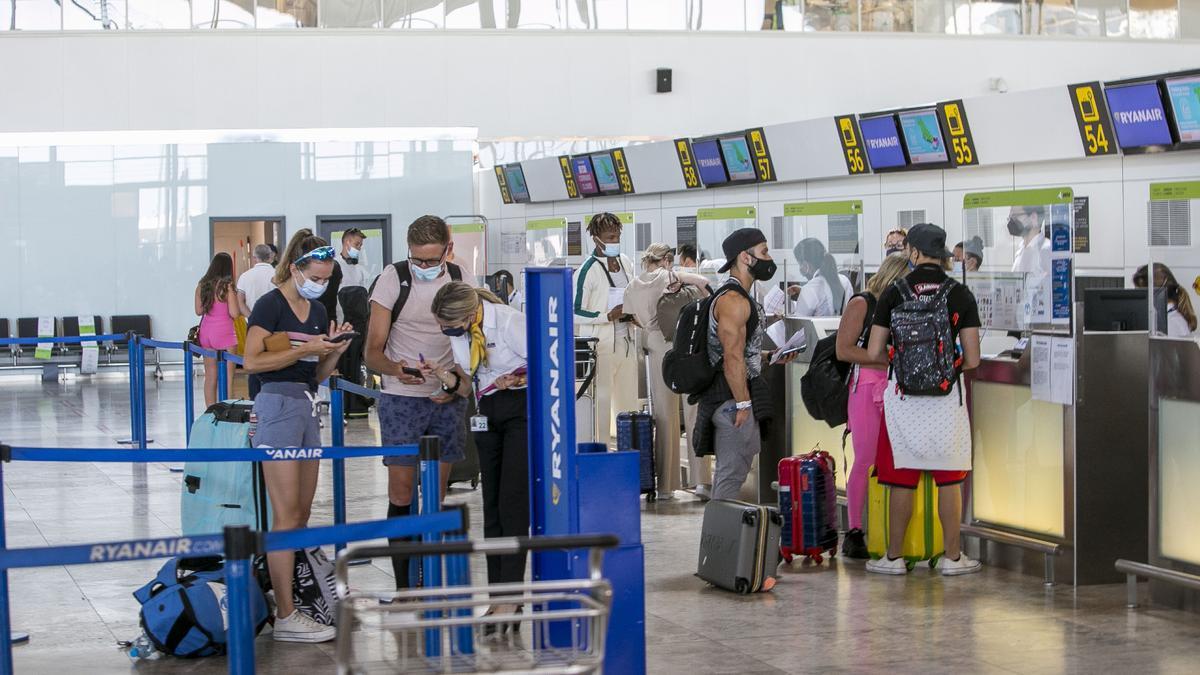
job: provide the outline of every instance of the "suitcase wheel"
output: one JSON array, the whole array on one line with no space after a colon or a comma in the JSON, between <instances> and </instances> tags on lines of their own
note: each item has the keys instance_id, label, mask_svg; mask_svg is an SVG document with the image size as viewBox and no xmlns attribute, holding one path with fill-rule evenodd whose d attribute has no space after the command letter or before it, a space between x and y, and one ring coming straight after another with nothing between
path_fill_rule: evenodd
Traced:
<instances>
[{"instance_id":1,"label":"suitcase wheel","mask_svg":"<svg viewBox=\"0 0 1200 675\"><path fill-rule=\"evenodd\" d=\"M905 564L907 570L910 571L914 570L916 565L916 562L912 561L907 561L907 559Z\"/></svg>"},{"instance_id":2,"label":"suitcase wheel","mask_svg":"<svg viewBox=\"0 0 1200 675\"><path fill-rule=\"evenodd\" d=\"M793 560L793 555L786 553L781 553L782 560L789 565Z\"/></svg>"},{"instance_id":3,"label":"suitcase wheel","mask_svg":"<svg viewBox=\"0 0 1200 675\"><path fill-rule=\"evenodd\" d=\"M470 482L471 487L473 490L477 488L479 484L479 480L476 476L476 478L472 478Z\"/></svg>"},{"instance_id":4,"label":"suitcase wheel","mask_svg":"<svg viewBox=\"0 0 1200 675\"><path fill-rule=\"evenodd\" d=\"M936 569L937 565L941 558L941 553L932 557L928 562L930 569Z\"/></svg>"},{"instance_id":5,"label":"suitcase wheel","mask_svg":"<svg viewBox=\"0 0 1200 675\"><path fill-rule=\"evenodd\" d=\"M656 492L647 492L645 498L647 503L652 503L656 501Z\"/></svg>"}]
</instances>

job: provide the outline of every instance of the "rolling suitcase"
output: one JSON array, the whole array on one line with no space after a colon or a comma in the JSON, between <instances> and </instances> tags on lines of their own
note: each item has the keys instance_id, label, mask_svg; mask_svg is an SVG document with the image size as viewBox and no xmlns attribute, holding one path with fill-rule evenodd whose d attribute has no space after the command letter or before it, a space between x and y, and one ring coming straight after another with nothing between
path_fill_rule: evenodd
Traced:
<instances>
[{"instance_id":1,"label":"rolling suitcase","mask_svg":"<svg viewBox=\"0 0 1200 675\"><path fill-rule=\"evenodd\" d=\"M640 492L646 495L647 501L654 501L656 496L656 484L654 446L654 422L651 414L644 412L622 412L617 415L617 435L618 451L628 451L635 450L639 452L639 472Z\"/></svg>"},{"instance_id":2,"label":"rolling suitcase","mask_svg":"<svg viewBox=\"0 0 1200 675\"><path fill-rule=\"evenodd\" d=\"M473 433L470 429L470 418L477 414L476 398L472 395L467 397L467 411L463 421L465 427L464 460L452 464L448 481L448 485L461 482L467 482L473 490L479 485L480 477L480 464L478 452Z\"/></svg>"},{"instance_id":3,"label":"rolling suitcase","mask_svg":"<svg viewBox=\"0 0 1200 675\"><path fill-rule=\"evenodd\" d=\"M944 550L943 534L938 514L937 489L929 472L923 472L915 495L913 512L908 524L901 554L911 567L923 560L928 560L931 567L935 567ZM886 554L889 543L889 488L879 483L874 467L870 468L868 490L868 527L867 534L868 552L871 558L878 559Z\"/></svg>"},{"instance_id":4,"label":"rolling suitcase","mask_svg":"<svg viewBox=\"0 0 1200 675\"><path fill-rule=\"evenodd\" d=\"M779 559L779 541L782 522L778 511L772 507L729 500L711 500L705 507L696 576L718 587L744 594L773 588Z\"/></svg>"},{"instance_id":5,"label":"rolling suitcase","mask_svg":"<svg viewBox=\"0 0 1200 675\"><path fill-rule=\"evenodd\" d=\"M181 529L184 536L219 533L227 525L247 525L255 530L266 531L270 522L269 503L260 462L187 462L184 466L181 506ZM193 423L188 449L251 447L255 424L252 401L233 400L215 403Z\"/></svg>"},{"instance_id":6,"label":"rolling suitcase","mask_svg":"<svg viewBox=\"0 0 1200 675\"><path fill-rule=\"evenodd\" d=\"M783 458L778 464L780 513L783 523L781 539L781 556L789 563L796 556L810 558L820 565L827 551L832 558L838 545L835 463L832 457L824 451L815 450L805 455Z\"/></svg>"}]
</instances>

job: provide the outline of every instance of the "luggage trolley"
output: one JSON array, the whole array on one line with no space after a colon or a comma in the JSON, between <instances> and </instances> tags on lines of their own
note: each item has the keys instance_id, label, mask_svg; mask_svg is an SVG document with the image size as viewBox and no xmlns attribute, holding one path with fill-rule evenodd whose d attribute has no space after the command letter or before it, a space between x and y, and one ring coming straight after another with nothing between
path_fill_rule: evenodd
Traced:
<instances>
[{"instance_id":1,"label":"luggage trolley","mask_svg":"<svg viewBox=\"0 0 1200 675\"><path fill-rule=\"evenodd\" d=\"M611 584L600 575L604 550L620 543L615 535L569 535L399 544L383 547L351 546L338 556L335 576L340 596L335 660L340 673L597 673L602 670L612 596ZM395 555L431 556L524 554L528 552L587 548L589 578L468 586L450 586L394 591L349 591L347 573L352 561ZM483 614L492 603L518 604L524 609L494 614Z\"/></svg>"},{"instance_id":2,"label":"luggage trolley","mask_svg":"<svg viewBox=\"0 0 1200 675\"><path fill-rule=\"evenodd\" d=\"M596 348L599 338L591 337L575 337L576 423L576 443L594 442L596 438L595 427L595 404Z\"/></svg>"}]
</instances>

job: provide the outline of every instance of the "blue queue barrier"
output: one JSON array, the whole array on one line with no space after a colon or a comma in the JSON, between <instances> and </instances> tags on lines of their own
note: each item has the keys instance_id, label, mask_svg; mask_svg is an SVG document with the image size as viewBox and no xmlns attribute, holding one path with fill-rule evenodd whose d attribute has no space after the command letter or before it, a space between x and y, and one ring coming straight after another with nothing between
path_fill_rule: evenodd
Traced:
<instances>
[{"instance_id":1,"label":"blue queue barrier","mask_svg":"<svg viewBox=\"0 0 1200 675\"><path fill-rule=\"evenodd\" d=\"M328 381L330 392L330 417L331 441L333 445L344 446L344 391L372 398L379 398L379 391L366 388L347 381L339 377L331 377ZM334 517L335 523L345 522L345 469L344 462L340 460L333 460Z\"/></svg>"},{"instance_id":2,"label":"blue queue barrier","mask_svg":"<svg viewBox=\"0 0 1200 675\"><path fill-rule=\"evenodd\" d=\"M0 444L0 675L13 674L10 608L8 589L8 570L14 568L124 561L190 555L224 553L226 540L235 542L234 552L240 555L247 551L235 527L222 534L159 538L50 547L7 549L3 508L3 465L13 461L135 463L139 462L224 461L284 461L300 459L335 459L389 455L418 455L418 446L344 448L328 447L298 449L254 449L240 448L192 450L12 447ZM465 517L461 511L440 512L436 499L433 504L422 504L421 515L262 534L262 545L250 548L251 554L335 544L341 546L350 541L388 537L421 536L432 540L443 533L465 531ZM232 583L228 587L230 610L243 616L230 617L229 668L231 673L254 673L253 629L250 620L249 559L249 555L231 562ZM426 436L422 441L421 481L426 485L438 485L439 464L424 457L437 457L439 440ZM464 585L467 580L453 573L451 581Z\"/></svg>"}]
</instances>

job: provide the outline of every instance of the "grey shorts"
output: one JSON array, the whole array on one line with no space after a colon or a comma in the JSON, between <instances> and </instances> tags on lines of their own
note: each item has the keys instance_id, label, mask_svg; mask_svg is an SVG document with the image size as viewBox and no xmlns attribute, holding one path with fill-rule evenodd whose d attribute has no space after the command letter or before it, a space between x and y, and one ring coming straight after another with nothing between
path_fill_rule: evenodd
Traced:
<instances>
[{"instance_id":1,"label":"grey shorts","mask_svg":"<svg viewBox=\"0 0 1200 675\"><path fill-rule=\"evenodd\" d=\"M284 448L299 448L322 447L319 419L313 415L313 403L306 395L307 385L300 383L265 383L256 398L253 409L257 419L257 425L252 443L253 447Z\"/></svg>"},{"instance_id":2,"label":"grey shorts","mask_svg":"<svg viewBox=\"0 0 1200 675\"><path fill-rule=\"evenodd\" d=\"M426 397L414 397L389 394L381 394L378 406L378 413L382 446L417 444L421 436L432 435L441 438L441 462L452 463L462 461L465 457L467 399L459 397L449 403L438 404ZM418 466L419 458L415 455L384 456L383 463L389 466Z\"/></svg>"}]
</instances>

